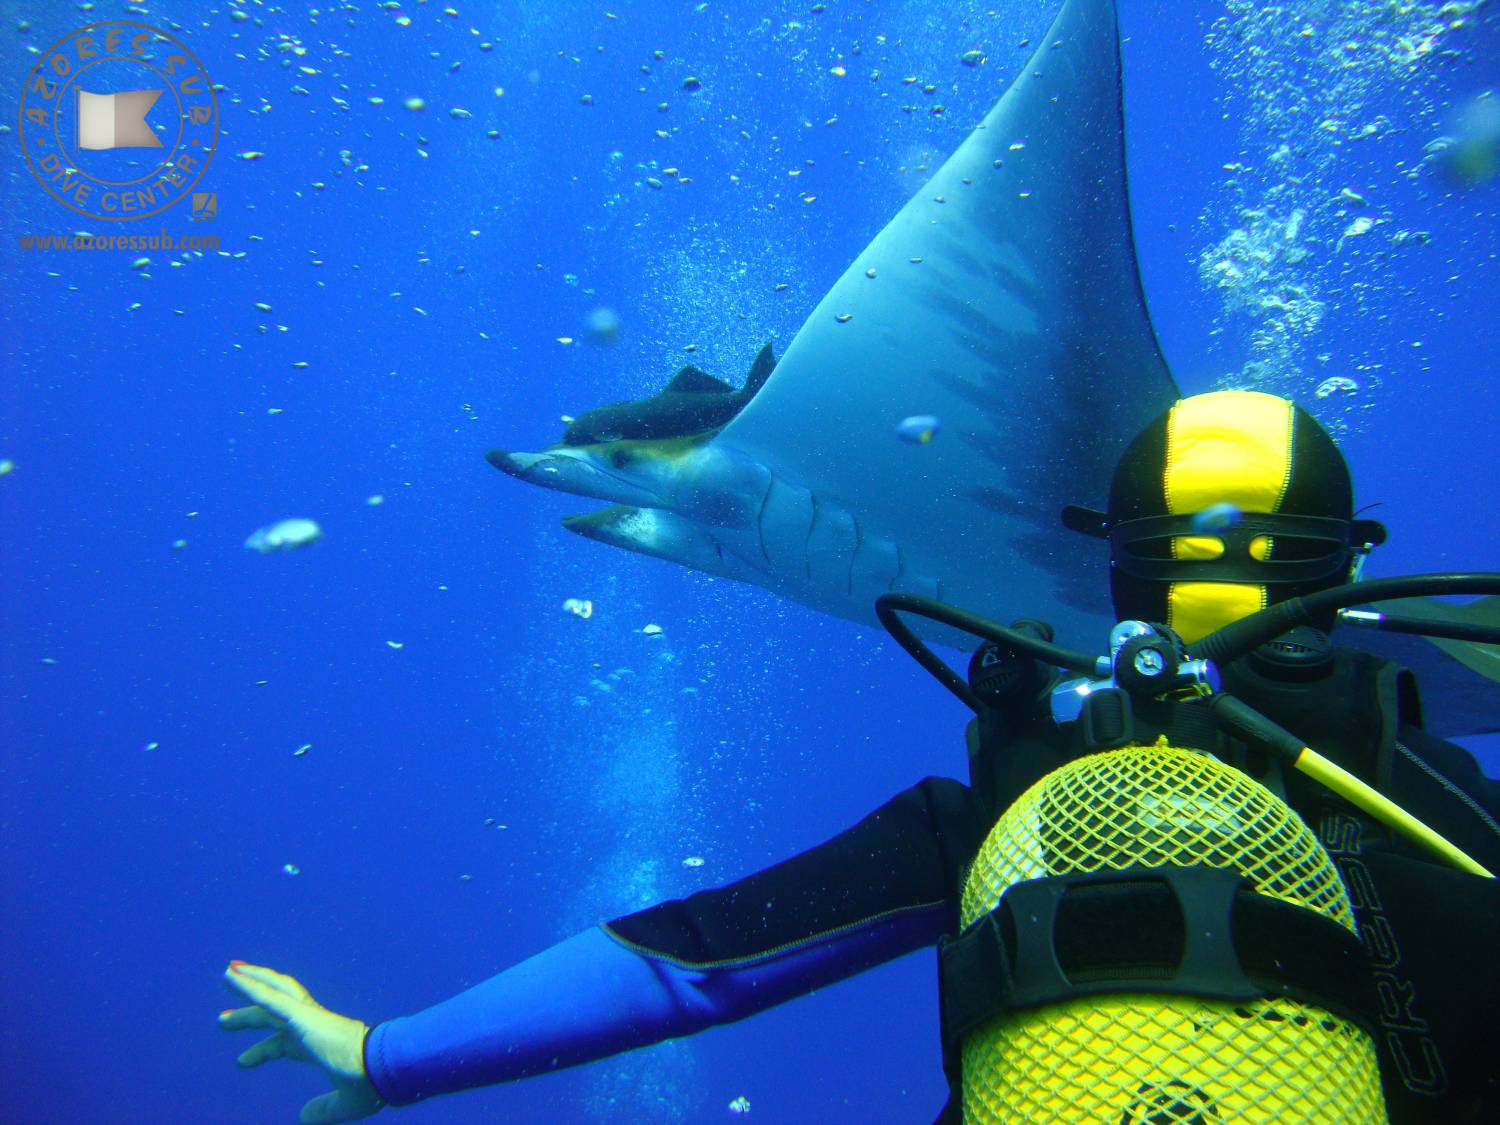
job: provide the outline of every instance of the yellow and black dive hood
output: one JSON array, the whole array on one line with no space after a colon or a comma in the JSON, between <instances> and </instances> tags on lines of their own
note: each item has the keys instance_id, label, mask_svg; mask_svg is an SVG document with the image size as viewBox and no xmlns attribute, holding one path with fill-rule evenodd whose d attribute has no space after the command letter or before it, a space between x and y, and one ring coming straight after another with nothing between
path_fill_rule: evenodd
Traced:
<instances>
[{"instance_id":1,"label":"yellow and black dive hood","mask_svg":"<svg viewBox=\"0 0 1500 1125\"><path fill-rule=\"evenodd\" d=\"M1189 644L1219 627L1279 601L1347 582L1357 557L1386 538L1380 523L1354 519L1352 486L1345 461L1331 438L1308 412L1287 400L1259 392L1221 391L1182 399L1136 437L1120 460L1111 485L1107 513L1074 506L1064 510L1063 523L1071 529L1110 540L1111 590L1117 618L1164 622Z\"/></svg>"}]
</instances>

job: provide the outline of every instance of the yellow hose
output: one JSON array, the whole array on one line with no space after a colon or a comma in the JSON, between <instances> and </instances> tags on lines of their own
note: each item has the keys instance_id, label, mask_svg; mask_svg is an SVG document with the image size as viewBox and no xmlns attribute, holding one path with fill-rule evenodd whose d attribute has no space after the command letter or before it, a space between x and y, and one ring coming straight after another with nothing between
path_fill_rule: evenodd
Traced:
<instances>
[{"instance_id":1,"label":"yellow hose","mask_svg":"<svg viewBox=\"0 0 1500 1125\"><path fill-rule=\"evenodd\" d=\"M1423 848L1464 871L1487 878L1495 878L1491 872L1455 845L1350 773L1308 747L1303 747L1293 763L1296 769L1334 791L1377 820L1410 839Z\"/></svg>"}]
</instances>

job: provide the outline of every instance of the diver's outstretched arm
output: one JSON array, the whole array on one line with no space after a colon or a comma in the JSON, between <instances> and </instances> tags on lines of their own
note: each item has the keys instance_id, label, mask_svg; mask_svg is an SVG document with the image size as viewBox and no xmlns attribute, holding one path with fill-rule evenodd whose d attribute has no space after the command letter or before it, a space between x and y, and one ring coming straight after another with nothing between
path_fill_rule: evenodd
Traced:
<instances>
[{"instance_id":1,"label":"diver's outstretched arm","mask_svg":"<svg viewBox=\"0 0 1500 1125\"><path fill-rule=\"evenodd\" d=\"M967 788L952 780L929 777L829 841L755 875L611 921L574 936L423 1012L366 1026L322 1009L292 977L236 962L226 977L259 1006L221 1014L225 1028L267 1028L277 1033L240 1057L243 1066L282 1056L313 1061L326 1069L337 1089L304 1107L303 1122L338 1122L366 1116L385 1104L400 1106L447 1093L548 1073L734 1021L936 942L957 926L960 871L984 837L983 810Z\"/></svg>"},{"instance_id":2,"label":"diver's outstretched arm","mask_svg":"<svg viewBox=\"0 0 1500 1125\"><path fill-rule=\"evenodd\" d=\"M433 1096L543 1074L732 1022L933 943L957 925L960 868L979 847L986 826L977 800L957 781L931 778L904 792L844 832L797 856L740 880L616 919L566 939L460 994L416 1014L378 1023L364 1042L365 1071L381 1099L397 1107Z\"/></svg>"},{"instance_id":3,"label":"diver's outstretched arm","mask_svg":"<svg viewBox=\"0 0 1500 1125\"><path fill-rule=\"evenodd\" d=\"M244 1051L237 1060L242 1067L252 1067L279 1057L314 1063L326 1071L335 1089L309 1101L302 1107L300 1122L326 1124L359 1120L377 1112L384 1104L367 1078L363 1060L363 1043L369 1029L363 1022L334 1013L318 1004L296 979L270 969L234 960L225 972L225 981L255 1004L219 1013L219 1025L227 1030L268 1030L274 1033Z\"/></svg>"}]
</instances>

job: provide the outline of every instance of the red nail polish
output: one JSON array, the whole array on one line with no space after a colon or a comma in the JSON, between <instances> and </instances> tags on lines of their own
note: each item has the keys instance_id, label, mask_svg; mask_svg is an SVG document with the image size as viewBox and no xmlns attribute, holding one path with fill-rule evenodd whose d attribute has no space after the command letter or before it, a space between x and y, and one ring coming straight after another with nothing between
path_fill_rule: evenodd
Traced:
<instances>
[{"instance_id":1,"label":"red nail polish","mask_svg":"<svg viewBox=\"0 0 1500 1125\"><path fill-rule=\"evenodd\" d=\"M240 968L247 965L247 963L241 960L232 960L229 964L229 970L231 971L238 972Z\"/></svg>"},{"instance_id":2,"label":"red nail polish","mask_svg":"<svg viewBox=\"0 0 1500 1125\"><path fill-rule=\"evenodd\" d=\"M224 1009L219 1014L219 1018L222 1019L233 1013L233 1009Z\"/></svg>"}]
</instances>

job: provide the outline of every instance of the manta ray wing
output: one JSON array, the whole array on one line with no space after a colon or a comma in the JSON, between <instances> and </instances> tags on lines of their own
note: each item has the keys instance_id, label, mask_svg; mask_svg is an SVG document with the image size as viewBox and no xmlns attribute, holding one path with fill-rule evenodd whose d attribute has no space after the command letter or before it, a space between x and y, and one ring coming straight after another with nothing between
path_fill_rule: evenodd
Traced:
<instances>
[{"instance_id":1,"label":"manta ray wing","mask_svg":"<svg viewBox=\"0 0 1500 1125\"><path fill-rule=\"evenodd\" d=\"M1062 505L1100 496L1124 442L1177 396L1149 321L1139 282L1128 211L1116 15L1113 0L1068 0L1022 73L960 148L861 253L800 329L758 393L721 431L688 443L609 443L541 454L491 453L491 463L524 480L621 504L607 516L570 521L569 528L604 542L755 583L818 609L872 623L874 598L892 589L939 596L1000 619L1041 616L1068 630L1099 624L1108 598L1098 544L1060 528ZM929 443L909 446L895 437L901 419L922 413L940 418L942 431Z\"/></svg>"},{"instance_id":2,"label":"manta ray wing","mask_svg":"<svg viewBox=\"0 0 1500 1125\"><path fill-rule=\"evenodd\" d=\"M1500 646L1354 628L1341 628L1336 636L1337 643L1364 650L1407 667L1415 673L1424 699L1441 701L1438 706L1423 709L1423 726L1428 732L1444 738L1500 732L1500 692L1496 692L1496 681L1500 681ZM1446 622L1500 627L1500 597L1489 596L1461 606L1428 598L1401 599L1373 605L1379 612Z\"/></svg>"},{"instance_id":3,"label":"manta ray wing","mask_svg":"<svg viewBox=\"0 0 1500 1125\"><path fill-rule=\"evenodd\" d=\"M1002 617L1054 612L1058 601L1080 602L1086 585L1102 612L1106 592L1097 547L1060 530L1057 513L1071 499L1102 494L1123 443L1177 396L1159 351L1140 288L1128 210L1115 9L1110 0L1069 0L1024 71L963 145L853 262L791 342L767 385L714 442L772 468L774 479L852 516L868 541L898 548L905 572L937 581L945 597ZM935 414L944 428L929 444L905 445L893 437L901 418Z\"/></svg>"}]
</instances>

